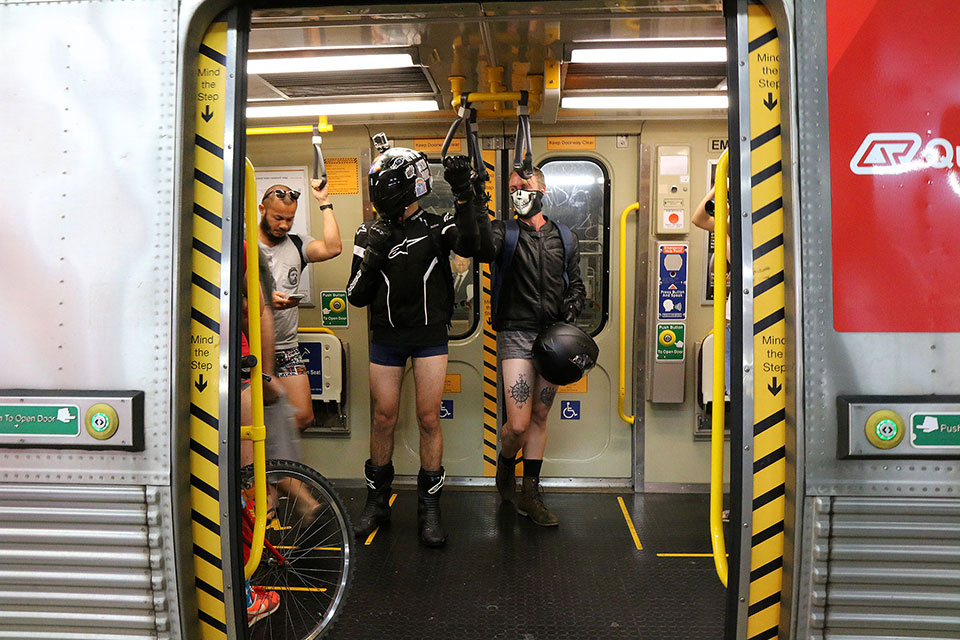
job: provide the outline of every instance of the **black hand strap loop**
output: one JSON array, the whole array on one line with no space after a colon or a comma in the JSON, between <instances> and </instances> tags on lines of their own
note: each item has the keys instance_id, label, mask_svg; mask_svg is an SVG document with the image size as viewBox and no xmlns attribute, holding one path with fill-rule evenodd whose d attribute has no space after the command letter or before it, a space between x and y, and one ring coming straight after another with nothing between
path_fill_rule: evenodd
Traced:
<instances>
[{"instance_id":1,"label":"black hand strap loop","mask_svg":"<svg viewBox=\"0 0 960 640\"><path fill-rule=\"evenodd\" d=\"M533 176L532 155L532 142L529 118L528 96L526 91L521 91L521 98L517 106L517 114L518 118L517 131L515 139L514 171L524 179L528 179Z\"/></svg>"},{"instance_id":2,"label":"black hand strap loop","mask_svg":"<svg viewBox=\"0 0 960 640\"><path fill-rule=\"evenodd\" d=\"M323 189L327 183L327 175L321 145L321 138L318 126L313 124L313 153L314 157L313 178L321 180L319 189Z\"/></svg>"}]
</instances>

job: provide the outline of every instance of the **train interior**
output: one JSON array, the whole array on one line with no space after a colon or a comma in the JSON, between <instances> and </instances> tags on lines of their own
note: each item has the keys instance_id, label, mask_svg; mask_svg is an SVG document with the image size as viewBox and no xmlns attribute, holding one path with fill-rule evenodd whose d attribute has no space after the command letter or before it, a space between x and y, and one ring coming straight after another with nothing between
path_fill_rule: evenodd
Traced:
<instances>
[{"instance_id":1,"label":"train interior","mask_svg":"<svg viewBox=\"0 0 960 640\"><path fill-rule=\"evenodd\" d=\"M358 545L356 581L330 638L718 638L724 633L724 595L711 552L707 492L711 469L710 445L713 308L712 235L690 223L693 211L713 183L717 162L727 143L727 69L724 19L717 2L672 3L671 10L635 3L628 10L607 2L485 2L256 10L251 16L247 60L245 149L256 170L258 200L269 184L286 183L303 192L293 231L321 238L324 218L307 185L319 142L343 245L340 257L307 267L301 281L300 340L310 363L315 420L302 437L303 461L334 481L354 518L363 504L362 469L369 450L368 311L344 304L355 229L373 214L366 185L377 133L384 132L391 145L422 150L430 157L434 190L420 204L436 212L451 211L452 195L442 177L441 148L464 95L493 94L474 103L480 146L490 173L490 207L499 219L511 216L506 185L516 157L520 115L528 116L533 161L546 175L545 214L568 224L578 235L588 303L577 322L600 346L599 362L580 383L561 388L548 422L549 439L542 472L546 498L562 522L556 529L539 528L500 500L493 486L498 424L503 420L489 320L489 288L483 266L456 256L451 262L457 292L442 413L447 484L442 513L451 538L443 550L417 545L415 484L419 460L412 369L406 368L394 459L397 473L393 522ZM464 133L457 130L449 153L467 153Z\"/></svg>"}]
</instances>

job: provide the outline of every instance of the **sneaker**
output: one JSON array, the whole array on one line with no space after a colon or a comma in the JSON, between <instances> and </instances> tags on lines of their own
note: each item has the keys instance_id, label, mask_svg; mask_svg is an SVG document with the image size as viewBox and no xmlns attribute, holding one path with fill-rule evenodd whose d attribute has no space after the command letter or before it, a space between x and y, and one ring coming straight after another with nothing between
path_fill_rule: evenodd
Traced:
<instances>
[{"instance_id":1,"label":"sneaker","mask_svg":"<svg viewBox=\"0 0 960 640\"><path fill-rule=\"evenodd\" d=\"M269 591L259 586L251 586L252 604L248 606L248 626L252 626L257 622L267 617L276 611L280 605L280 596L274 591Z\"/></svg>"}]
</instances>

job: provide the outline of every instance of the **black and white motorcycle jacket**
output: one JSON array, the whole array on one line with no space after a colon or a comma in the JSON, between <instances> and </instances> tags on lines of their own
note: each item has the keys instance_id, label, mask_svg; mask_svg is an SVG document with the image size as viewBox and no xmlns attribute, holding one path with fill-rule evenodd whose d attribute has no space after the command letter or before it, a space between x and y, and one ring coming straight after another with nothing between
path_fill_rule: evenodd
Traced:
<instances>
[{"instance_id":1,"label":"black and white motorcycle jacket","mask_svg":"<svg viewBox=\"0 0 960 640\"><path fill-rule=\"evenodd\" d=\"M370 322L373 331L372 342L379 344L401 344L411 346L429 346L446 343L453 305L453 281L449 259L451 251L465 257L472 257L477 251L479 240L471 211L472 203L458 205L465 215L436 215L421 209L403 220L391 223L392 244L380 269L371 271L361 267L367 244L367 222L360 225L355 236L353 261L347 291L348 302L358 307L371 306Z\"/></svg>"}]
</instances>

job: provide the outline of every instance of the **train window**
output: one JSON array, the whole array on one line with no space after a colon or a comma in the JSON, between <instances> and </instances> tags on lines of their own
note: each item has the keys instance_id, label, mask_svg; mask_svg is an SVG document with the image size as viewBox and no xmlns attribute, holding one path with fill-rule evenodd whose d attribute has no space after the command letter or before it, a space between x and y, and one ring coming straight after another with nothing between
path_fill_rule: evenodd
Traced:
<instances>
[{"instance_id":1,"label":"train window","mask_svg":"<svg viewBox=\"0 0 960 640\"><path fill-rule=\"evenodd\" d=\"M581 274L586 290L586 304L577 321L577 325L592 335L597 335L605 324L607 315L608 289L609 218L610 184L606 168L597 159L582 157L563 157L546 160L540 164L546 183L546 193L544 199L544 212L550 218L563 222L577 234L579 241Z\"/></svg>"},{"instance_id":2,"label":"train window","mask_svg":"<svg viewBox=\"0 0 960 640\"><path fill-rule=\"evenodd\" d=\"M473 259L464 257L451 253L450 268L453 274L454 292L454 308L449 335L450 339L462 339L472 335L479 323L479 308L477 302L477 294L479 290L479 274ZM430 165L433 181L431 193L419 200L421 207L428 212L443 215L452 211L454 197L447 182L443 178L443 168L439 161L431 161Z\"/></svg>"}]
</instances>

